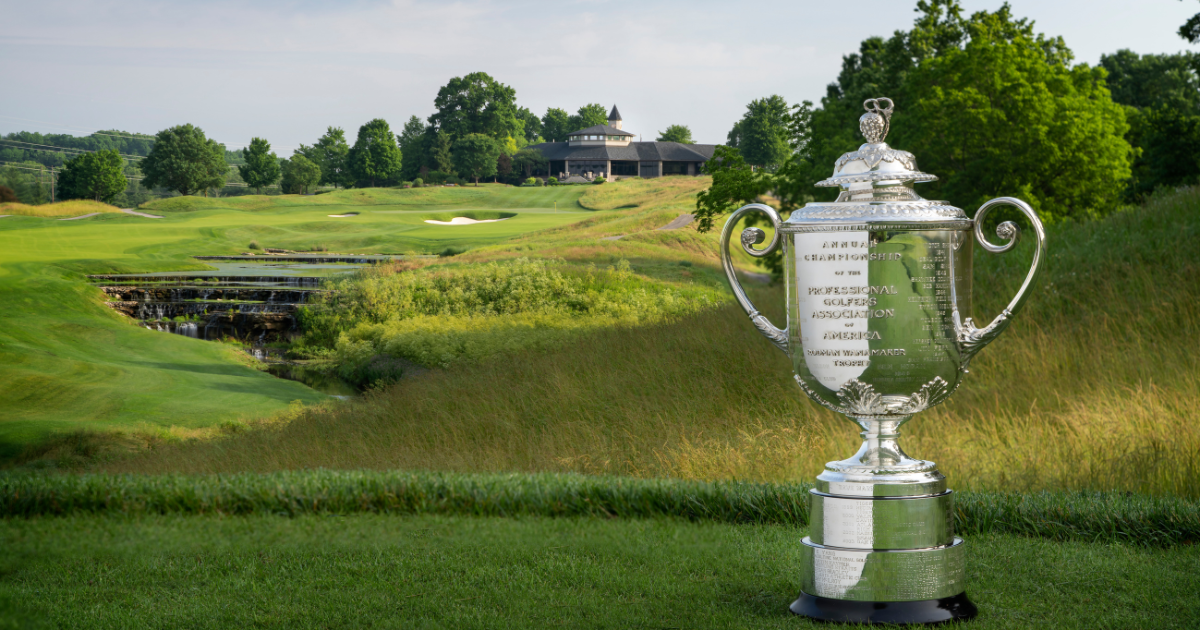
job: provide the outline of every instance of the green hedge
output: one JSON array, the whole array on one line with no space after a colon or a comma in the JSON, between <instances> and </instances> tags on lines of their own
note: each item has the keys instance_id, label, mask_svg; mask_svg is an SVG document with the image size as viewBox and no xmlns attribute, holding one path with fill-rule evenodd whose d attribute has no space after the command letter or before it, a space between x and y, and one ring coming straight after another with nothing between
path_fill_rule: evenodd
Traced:
<instances>
[{"instance_id":1,"label":"green hedge","mask_svg":"<svg viewBox=\"0 0 1200 630\"><path fill-rule=\"evenodd\" d=\"M704 482L588 476L569 474L472 474L313 470L264 474L139 476L133 475L11 473L0 475L0 517L55 516L73 514L277 514L285 516L366 512L401 514L449 514L491 516L584 516L616 518L672 517L733 523L808 524L807 486L732 482ZM1058 540L1105 541L1154 546L1200 542L1200 502L1120 493L1070 492L1015 494L960 492L956 498L956 528L964 535L993 532L1015 533Z\"/></svg>"}]
</instances>

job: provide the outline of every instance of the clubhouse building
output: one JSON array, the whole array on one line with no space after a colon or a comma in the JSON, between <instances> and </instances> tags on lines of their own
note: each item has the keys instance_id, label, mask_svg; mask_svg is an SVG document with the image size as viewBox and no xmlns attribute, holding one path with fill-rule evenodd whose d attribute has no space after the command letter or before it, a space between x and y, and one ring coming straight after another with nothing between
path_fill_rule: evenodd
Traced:
<instances>
[{"instance_id":1,"label":"clubhouse building","mask_svg":"<svg viewBox=\"0 0 1200 630\"><path fill-rule=\"evenodd\" d=\"M623 130L621 115L614 104L609 116L607 125L598 125L569 133L567 142L547 142L528 147L539 151L548 160L548 175L564 180L577 176L586 180L602 176L610 179L635 176L650 178L672 175L699 175L704 162L711 158L716 145L684 144L673 142L646 142L634 141L635 135Z\"/></svg>"}]
</instances>

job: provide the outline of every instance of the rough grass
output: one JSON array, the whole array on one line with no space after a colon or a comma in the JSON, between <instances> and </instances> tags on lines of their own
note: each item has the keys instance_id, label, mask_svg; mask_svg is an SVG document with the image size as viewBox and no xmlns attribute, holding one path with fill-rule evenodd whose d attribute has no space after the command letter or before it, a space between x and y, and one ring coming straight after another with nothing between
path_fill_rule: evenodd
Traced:
<instances>
[{"instance_id":1,"label":"rough grass","mask_svg":"<svg viewBox=\"0 0 1200 630\"><path fill-rule=\"evenodd\" d=\"M55 218L71 217L94 213L121 213L120 209L111 205L90 200L70 200L51 204L35 205L28 205L14 202L6 203L0 203L0 215L10 215Z\"/></svg>"},{"instance_id":2,"label":"rough grass","mask_svg":"<svg viewBox=\"0 0 1200 630\"><path fill-rule=\"evenodd\" d=\"M0 475L0 515L7 517L172 514L207 515L304 515L370 513L517 517L521 516L637 518L667 517L727 523L808 525L808 485L643 479L565 474L474 474L309 470L260 474L208 475L53 475L18 473ZM1045 492L1024 495L965 491L955 494L955 530L961 534L1009 533L1059 540L1076 540L1156 546L1200 541L1200 503L1171 497L1157 498L1125 493Z\"/></svg>"},{"instance_id":3,"label":"rough grass","mask_svg":"<svg viewBox=\"0 0 1200 630\"><path fill-rule=\"evenodd\" d=\"M333 468L398 468L467 471L560 471L696 479L809 480L827 460L846 458L857 446L853 425L803 400L792 381L789 362L758 336L737 307L722 307L658 326L600 331L550 352L518 353L502 360L423 375L347 404L303 414L285 426L209 442L179 445L107 465L113 471L164 472L264 471L322 466ZM1192 252L1200 251L1200 193L1187 191L1096 223L1054 227L1046 281L1008 332L973 361L971 376L950 402L906 424L904 443L911 454L938 462L957 488L978 490L1109 489L1200 497L1200 428L1191 419L1200 399L1195 341L1200 337L1200 282ZM1028 250L998 256L976 251L977 315L997 313L1023 276ZM781 323L781 289L755 291L756 304Z\"/></svg>"}]
</instances>

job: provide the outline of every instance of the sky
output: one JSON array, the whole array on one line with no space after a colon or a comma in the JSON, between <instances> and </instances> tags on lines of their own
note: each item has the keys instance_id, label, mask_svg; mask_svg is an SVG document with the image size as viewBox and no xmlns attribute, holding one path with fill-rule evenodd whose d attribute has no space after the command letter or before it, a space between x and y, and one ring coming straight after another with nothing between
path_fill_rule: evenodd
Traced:
<instances>
[{"instance_id":1,"label":"sky","mask_svg":"<svg viewBox=\"0 0 1200 630\"><path fill-rule=\"evenodd\" d=\"M2 0L0 27L0 134L21 130L82 135L104 128L149 133L190 122L232 150L263 136L283 158L302 143L311 145L330 125L344 128L350 141L365 121L384 117L397 133L410 116L429 117L437 90L451 78L479 70L516 89L518 103L541 115L550 106L573 112L585 103L618 104L626 129L650 141L671 123L689 125L697 142L720 143L752 99L779 93L790 102L818 101L838 73L843 55L855 52L863 38L911 28L916 0L732 2L642 0L638 2L408 1L99 0L66 2ZM1176 29L1200 8L1193 0L1010 0L1014 15L1034 19L1038 32L1063 36L1079 62L1097 64L1101 55L1125 48L1144 54L1198 50L1177 36ZM998 9L1000 0L962 0L966 12Z\"/></svg>"}]
</instances>

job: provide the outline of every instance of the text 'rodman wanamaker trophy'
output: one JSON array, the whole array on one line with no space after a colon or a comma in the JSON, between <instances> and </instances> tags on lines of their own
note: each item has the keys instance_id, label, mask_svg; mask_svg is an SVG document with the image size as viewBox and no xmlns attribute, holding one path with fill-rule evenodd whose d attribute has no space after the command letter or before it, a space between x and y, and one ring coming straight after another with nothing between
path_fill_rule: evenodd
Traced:
<instances>
[{"instance_id":1,"label":"text 'rodman wanamaker trophy'","mask_svg":"<svg viewBox=\"0 0 1200 630\"><path fill-rule=\"evenodd\" d=\"M918 197L911 185L937 179L919 171L913 155L884 144L894 104L888 98L868 99L859 125L867 143L837 159L833 176L815 185L841 188L837 201L809 203L782 222L774 208L751 203L733 213L724 227L721 246L724 268L736 297L760 332L791 358L796 382L811 399L852 419L862 430L863 444L850 459L827 463L810 495L810 535L802 540L801 595L790 607L793 613L830 621L897 623L929 623L973 617L977 611L965 594L964 541L954 535L953 494L935 463L911 458L898 445L899 428L915 414L947 399L964 380L970 359L1009 325L1036 279L1045 246L1045 232L1035 212L1023 201L1005 197L983 203L972 221L960 208ZM1016 245L1019 229L1011 222L1000 223L996 234L1007 243L992 245L982 234L983 219L993 207L1014 206L1030 219L1037 239L1031 270L1010 305L987 326L979 328L970 320L973 235L988 252L1004 252ZM742 249L756 257L783 246L788 326L779 330L757 311L738 283L728 250L732 230L748 212L761 212L770 219L776 234L764 250L752 247L765 241L764 231L750 227L741 233Z\"/></svg>"}]
</instances>

